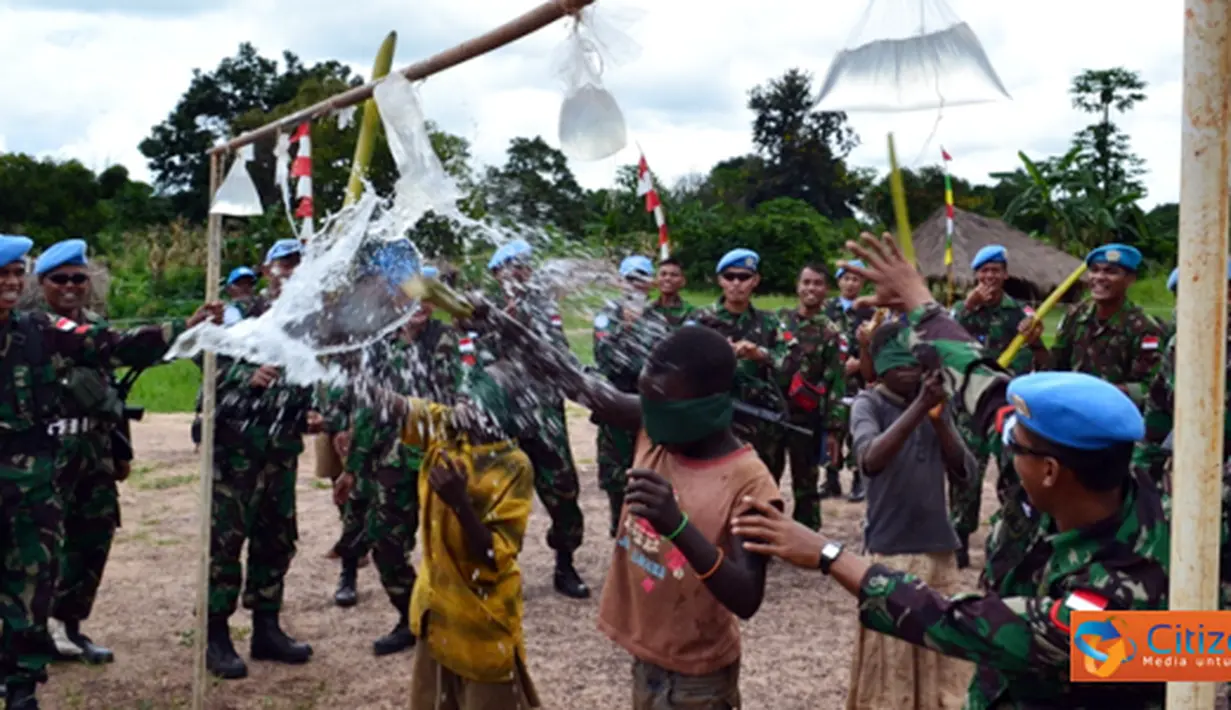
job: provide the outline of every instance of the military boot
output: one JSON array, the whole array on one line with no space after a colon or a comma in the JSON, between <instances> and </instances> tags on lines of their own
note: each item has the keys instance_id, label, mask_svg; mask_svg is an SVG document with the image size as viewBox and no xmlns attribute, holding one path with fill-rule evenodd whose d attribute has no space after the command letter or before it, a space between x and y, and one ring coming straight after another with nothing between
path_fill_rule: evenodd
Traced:
<instances>
[{"instance_id":1,"label":"military boot","mask_svg":"<svg viewBox=\"0 0 1231 710\"><path fill-rule=\"evenodd\" d=\"M357 579L358 559L353 557L343 557L342 562L342 568L334 597L335 604L340 607L354 607L357 603Z\"/></svg>"},{"instance_id":2,"label":"military boot","mask_svg":"<svg viewBox=\"0 0 1231 710\"><path fill-rule=\"evenodd\" d=\"M211 615L208 620L208 630L206 659L207 669L215 676L225 679L239 679L247 676L247 669L246 665L236 652L231 639L227 616L222 615Z\"/></svg>"},{"instance_id":3,"label":"military boot","mask_svg":"<svg viewBox=\"0 0 1231 710\"><path fill-rule=\"evenodd\" d=\"M955 552L956 563L959 569L965 569L970 566L969 547L969 537L965 534L958 535L960 546Z\"/></svg>"},{"instance_id":4,"label":"military boot","mask_svg":"<svg viewBox=\"0 0 1231 710\"><path fill-rule=\"evenodd\" d=\"M80 622L75 620L64 621L65 633L69 641L81 650L80 659L87 663L95 665L114 662L114 655L111 650L93 643L91 639L80 631Z\"/></svg>"},{"instance_id":5,"label":"military boot","mask_svg":"<svg viewBox=\"0 0 1231 710\"><path fill-rule=\"evenodd\" d=\"M290 664L299 664L306 663L312 655L312 649L310 645L298 642L287 635L280 627L278 611L253 611L253 630L250 646L250 655L255 660L267 660Z\"/></svg>"},{"instance_id":6,"label":"military boot","mask_svg":"<svg viewBox=\"0 0 1231 710\"><path fill-rule=\"evenodd\" d=\"M819 492L821 499L842 497L842 493L838 468L831 466L827 466L825 471L825 481L821 487Z\"/></svg>"},{"instance_id":7,"label":"military boot","mask_svg":"<svg viewBox=\"0 0 1231 710\"><path fill-rule=\"evenodd\" d=\"M410 598L409 594L390 595L390 601L399 614L399 620L393 629L387 634L377 639L373 644L374 655L379 656L388 655L412 648L415 644L416 640L409 628L409 616Z\"/></svg>"},{"instance_id":8,"label":"military boot","mask_svg":"<svg viewBox=\"0 0 1231 710\"><path fill-rule=\"evenodd\" d=\"M558 550L556 556L556 562L554 574L554 586L557 592L575 599L585 599L590 597L590 590L575 569L573 562L573 556L572 551Z\"/></svg>"},{"instance_id":9,"label":"military boot","mask_svg":"<svg viewBox=\"0 0 1231 710\"><path fill-rule=\"evenodd\" d=\"M51 639L53 648L53 659L57 661L78 661L83 660L83 649L68 637L64 622L51 616L48 620L47 628Z\"/></svg>"},{"instance_id":10,"label":"military boot","mask_svg":"<svg viewBox=\"0 0 1231 710\"><path fill-rule=\"evenodd\" d=\"M5 692L7 710L39 710L39 705L36 695L36 683L29 681L11 682L6 685Z\"/></svg>"},{"instance_id":11,"label":"military boot","mask_svg":"<svg viewBox=\"0 0 1231 710\"><path fill-rule=\"evenodd\" d=\"M846 499L851 502L860 502L865 500L866 494L863 478L857 471L853 475L853 480L850 493Z\"/></svg>"},{"instance_id":12,"label":"military boot","mask_svg":"<svg viewBox=\"0 0 1231 710\"><path fill-rule=\"evenodd\" d=\"M613 539L617 536L624 498L623 493L609 493L610 511L611 516L609 534Z\"/></svg>"}]
</instances>

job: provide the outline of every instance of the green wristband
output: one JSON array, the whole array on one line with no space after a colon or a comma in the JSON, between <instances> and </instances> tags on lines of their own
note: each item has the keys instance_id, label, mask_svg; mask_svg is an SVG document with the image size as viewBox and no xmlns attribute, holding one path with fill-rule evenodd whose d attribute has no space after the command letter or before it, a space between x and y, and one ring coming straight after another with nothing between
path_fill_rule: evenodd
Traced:
<instances>
[{"instance_id":1,"label":"green wristband","mask_svg":"<svg viewBox=\"0 0 1231 710\"><path fill-rule=\"evenodd\" d=\"M669 541L673 541L687 526L689 522L689 518L687 513L684 513L680 524L675 531L664 537Z\"/></svg>"}]
</instances>

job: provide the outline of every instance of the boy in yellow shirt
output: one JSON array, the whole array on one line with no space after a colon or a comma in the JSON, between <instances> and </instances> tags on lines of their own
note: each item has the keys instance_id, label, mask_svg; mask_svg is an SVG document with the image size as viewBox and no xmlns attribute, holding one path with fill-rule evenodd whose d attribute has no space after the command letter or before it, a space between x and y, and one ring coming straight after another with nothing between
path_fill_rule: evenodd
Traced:
<instances>
[{"instance_id":1,"label":"boy in yellow shirt","mask_svg":"<svg viewBox=\"0 0 1231 710\"><path fill-rule=\"evenodd\" d=\"M412 710L521 710L541 707L526 667L522 628L523 598L518 558L534 495L532 465L515 442L528 422L505 362L467 369L454 407L414 398L399 398L388 403L403 420L402 441L425 452L419 479L423 562L412 594L410 624L418 641L412 668L411 701Z\"/></svg>"}]
</instances>

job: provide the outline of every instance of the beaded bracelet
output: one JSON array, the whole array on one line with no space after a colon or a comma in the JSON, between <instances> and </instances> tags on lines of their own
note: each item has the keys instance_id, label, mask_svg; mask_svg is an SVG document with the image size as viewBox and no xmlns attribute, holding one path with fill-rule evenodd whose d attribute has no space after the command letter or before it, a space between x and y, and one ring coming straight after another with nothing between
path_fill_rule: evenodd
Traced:
<instances>
[{"instance_id":1,"label":"beaded bracelet","mask_svg":"<svg viewBox=\"0 0 1231 710\"><path fill-rule=\"evenodd\" d=\"M689 517L687 513L683 513L680 525L673 532L665 537L666 540L673 541L685 529L689 522Z\"/></svg>"},{"instance_id":2,"label":"beaded bracelet","mask_svg":"<svg viewBox=\"0 0 1231 710\"><path fill-rule=\"evenodd\" d=\"M718 555L712 568L707 572L698 576L699 581L704 581L715 574L722 564L725 558L724 552L721 548L717 548Z\"/></svg>"}]
</instances>

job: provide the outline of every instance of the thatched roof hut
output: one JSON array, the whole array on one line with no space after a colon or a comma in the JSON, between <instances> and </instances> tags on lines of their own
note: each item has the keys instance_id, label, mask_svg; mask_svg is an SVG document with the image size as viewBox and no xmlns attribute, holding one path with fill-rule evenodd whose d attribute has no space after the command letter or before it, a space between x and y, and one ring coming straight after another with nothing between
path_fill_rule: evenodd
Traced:
<instances>
[{"instance_id":1,"label":"thatched roof hut","mask_svg":"<svg viewBox=\"0 0 1231 710\"><path fill-rule=\"evenodd\" d=\"M975 277L969 266L976 252L985 245L996 244L1004 246L1008 252L1009 276L1005 291L1017 299L1036 302L1044 299L1082 263L1079 259L1031 237L999 220L955 209L953 244L953 271L955 290L963 293L974 285ZM946 224L945 209L941 208L913 232L913 241L919 266L929 281L945 281L947 277L944 261ZM1079 283L1063 299L1070 302L1079 298L1083 289Z\"/></svg>"}]
</instances>

